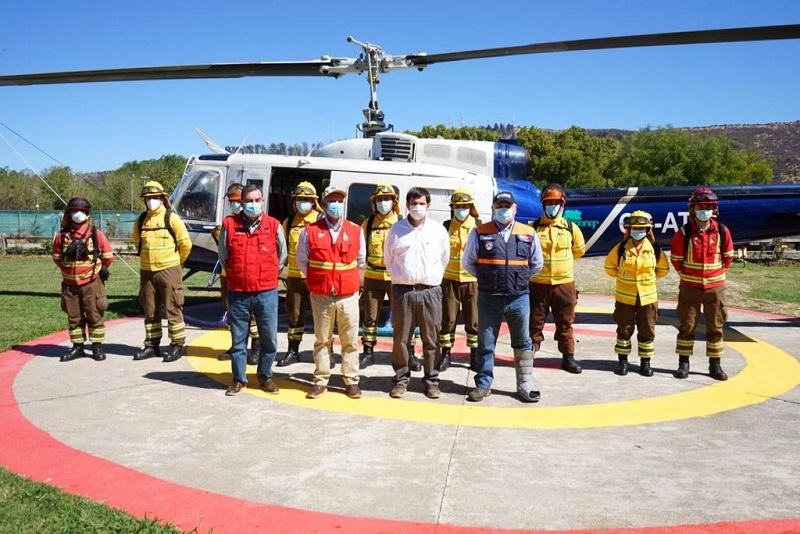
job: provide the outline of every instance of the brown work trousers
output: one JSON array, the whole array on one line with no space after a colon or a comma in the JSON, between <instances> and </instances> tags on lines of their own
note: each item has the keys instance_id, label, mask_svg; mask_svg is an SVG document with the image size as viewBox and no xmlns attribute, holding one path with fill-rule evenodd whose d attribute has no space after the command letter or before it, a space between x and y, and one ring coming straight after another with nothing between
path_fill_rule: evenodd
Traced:
<instances>
[{"instance_id":1,"label":"brown work trousers","mask_svg":"<svg viewBox=\"0 0 800 534\"><path fill-rule=\"evenodd\" d=\"M440 286L416 286L392 284L391 307L393 323L393 338L392 365L395 372L394 383L408 387L410 376L408 342L412 335L414 328L418 326L423 349L423 364L424 380L426 385L439 385L439 366L441 358L438 348L438 342L442 313L442 291Z\"/></svg>"},{"instance_id":2,"label":"brown work trousers","mask_svg":"<svg viewBox=\"0 0 800 534\"><path fill-rule=\"evenodd\" d=\"M186 336L184 319L183 318L184 290L182 278L182 269L179 265L158 271L140 271L140 287L139 298L144 314L145 336L144 347L151 347L159 346L162 336L162 318L161 311L162 305L166 311L168 326L168 335L172 345L184 345Z\"/></svg>"},{"instance_id":3,"label":"brown work trousers","mask_svg":"<svg viewBox=\"0 0 800 534\"><path fill-rule=\"evenodd\" d=\"M442 284L443 301L442 310L442 321L439 339L441 347L453 348L458 313L461 309L464 323L468 348L476 348L478 344L478 293L477 282L461 282L447 279L443 279Z\"/></svg>"},{"instance_id":4,"label":"brown work trousers","mask_svg":"<svg viewBox=\"0 0 800 534\"><path fill-rule=\"evenodd\" d=\"M380 280L368 278L364 278L362 290L360 298L360 306L363 312L362 319L362 344L366 347L374 347L377 340L377 323L382 305L387 296L391 297L391 281Z\"/></svg>"},{"instance_id":5,"label":"brown work trousers","mask_svg":"<svg viewBox=\"0 0 800 534\"><path fill-rule=\"evenodd\" d=\"M639 357L646 358L652 357L655 328L659 313L658 302L642 305L637 295L636 305L627 304L616 301L613 314L613 318L617 326L617 342L615 348L616 354L627 355L631 353L631 345L630 341L635 329L637 336Z\"/></svg>"},{"instance_id":6,"label":"brown work trousers","mask_svg":"<svg viewBox=\"0 0 800 534\"><path fill-rule=\"evenodd\" d=\"M90 282L80 286L68 284L62 281L61 300L61 309L67 314L68 322L68 328L70 339L73 344L82 344L86 338L86 332L88 328L88 339L93 343L102 343L105 338L104 313L108 307L108 301L104 285L97 276Z\"/></svg>"},{"instance_id":7,"label":"brown work trousers","mask_svg":"<svg viewBox=\"0 0 800 534\"><path fill-rule=\"evenodd\" d=\"M285 308L288 314L288 320L287 337L289 341L301 342L305 329L305 319L306 311L311 308L309 291L305 278L289 277L286 280L286 285Z\"/></svg>"},{"instance_id":8,"label":"brown work trousers","mask_svg":"<svg viewBox=\"0 0 800 534\"><path fill-rule=\"evenodd\" d=\"M682 285L679 288L678 302L676 308L677 317L679 321L679 331L677 337L676 353L680 356L692 356L696 330L701 312L701 306L705 321L706 355L710 358L721 358L723 351L723 328L727 318L727 310L725 304L725 290L724 286L705 289Z\"/></svg>"},{"instance_id":9,"label":"brown work trousers","mask_svg":"<svg viewBox=\"0 0 800 534\"><path fill-rule=\"evenodd\" d=\"M554 338L557 342L559 352L563 355L575 355L575 346L573 332L573 324L575 320L575 310L577 302L577 294L574 282L564 283L565 284L554 285L533 283L529 283L531 312L529 329L534 351L538 351L544 339L543 331L548 314L552 312L555 329Z\"/></svg>"}]
</instances>

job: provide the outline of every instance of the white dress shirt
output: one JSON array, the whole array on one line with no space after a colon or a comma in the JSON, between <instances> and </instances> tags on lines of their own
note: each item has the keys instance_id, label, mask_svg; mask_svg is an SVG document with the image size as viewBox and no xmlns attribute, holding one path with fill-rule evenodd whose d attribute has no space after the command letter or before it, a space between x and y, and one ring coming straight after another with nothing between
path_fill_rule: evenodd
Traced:
<instances>
[{"instance_id":1,"label":"white dress shirt","mask_svg":"<svg viewBox=\"0 0 800 534\"><path fill-rule=\"evenodd\" d=\"M417 226L412 226L407 218L399 221L391 226L387 235L384 245L384 260L393 284L413 285L418 284L437 286L441 284L446 266L449 260L450 246L448 232L441 223L426 216L424 221Z\"/></svg>"}]
</instances>

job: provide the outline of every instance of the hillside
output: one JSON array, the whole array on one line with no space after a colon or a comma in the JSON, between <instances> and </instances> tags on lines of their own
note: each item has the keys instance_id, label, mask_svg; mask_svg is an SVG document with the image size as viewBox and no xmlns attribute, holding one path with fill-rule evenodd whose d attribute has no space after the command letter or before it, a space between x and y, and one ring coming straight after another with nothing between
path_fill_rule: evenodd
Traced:
<instances>
[{"instance_id":1,"label":"hillside","mask_svg":"<svg viewBox=\"0 0 800 534\"><path fill-rule=\"evenodd\" d=\"M784 123L723 125L686 128L682 129L690 132L701 133L720 134L728 137L739 143L744 147L755 147L762 156L773 159L774 183L800 183L800 121ZM634 132L624 130L610 129L595 129L586 131L593 136L621 139Z\"/></svg>"}]
</instances>

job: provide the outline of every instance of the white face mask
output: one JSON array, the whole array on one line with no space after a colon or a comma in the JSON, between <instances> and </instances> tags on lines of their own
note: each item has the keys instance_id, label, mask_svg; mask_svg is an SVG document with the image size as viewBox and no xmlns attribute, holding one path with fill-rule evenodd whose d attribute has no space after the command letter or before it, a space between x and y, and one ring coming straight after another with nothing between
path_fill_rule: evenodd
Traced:
<instances>
[{"instance_id":1,"label":"white face mask","mask_svg":"<svg viewBox=\"0 0 800 534\"><path fill-rule=\"evenodd\" d=\"M412 219L416 220L420 220L424 218L426 214L427 210L427 205L416 204L409 207L409 214Z\"/></svg>"},{"instance_id":2,"label":"white face mask","mask_svg":"<svg viewBox=\"0 0 800 534\"><path fill-rule=\"evenodd\" d=\"M454 217L460 221L464 221L470 214L470 208L455 208L453 211Z\"/></svg>"},{"instance_id":3,"label":"white face mask","mask_svg":"<svg viewBox=\"0 0 800 534\"><path fill-rule=\"evenodd\" d=\"M86 221L88 216L85 212L81 211L75 211L71 213L71 219L74 223L79 224L81 224Z\"/></svg>"},{"instance_id":4,"label":"white face mask","mask_svg":"<svg viewBox=\"0 0 800 534\"><path fill-rule=\"evenodd\" d=\"M238 214L243 210L241 202L237 201L231 201L230 204L231 211L234 215Z\"/></svg>"},{"instance_id":5,"label":"white face mask","mask_svg":"<svg viewBox=\"0 0 800 534\"><path fill-rule=\"evenodd\" d=\"M163 202L160 198L147 198L146 201L146 205L148 210L154 211L158 209L162 206Z\"/></svg>"},{"instance_id":6,"label":"white face mask","mask_svg":"<svg viewBox=\"0 0 800 534\"><path fill-rule=\"evenodd\" d=\"M710 220L713 214L713 210L708 209L710 210L696 210L695 215L698 220L702 222L706 222L706 221Z\"/></svg>"},{"instance_id":7,"label":"white face mask","mask_svg":"<svg viewBox=\"0 0 800 534\"><path fill-rule=\"evenodd\" d=\"M393 207L393 200L383 200L376 203L376 208L380 214L385 215L391 211Z\"/></svg>"},{"instance_id":8,"label":"white face mask","mask_svg":"<svg viewBox=\"0 0 800 534\"><path fill-rule=\"evenodd\" d=\"M304 201L297 201L295 204L296 208L299 213L304 214L308 213L311 209L312 205L312 202L303 200Z\"/></svg>"}]
</instances>

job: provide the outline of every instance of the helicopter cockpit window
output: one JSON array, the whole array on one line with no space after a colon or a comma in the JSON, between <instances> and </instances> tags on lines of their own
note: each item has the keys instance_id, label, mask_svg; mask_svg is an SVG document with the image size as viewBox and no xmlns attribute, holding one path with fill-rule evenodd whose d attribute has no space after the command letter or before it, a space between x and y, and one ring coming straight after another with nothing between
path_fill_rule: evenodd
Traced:
<instances>
[{"instance_id":1,"label":"helicopter cockpit window","mask_svg":"<svg viewBox=\"0 0 800 534\"><path fill-rule=\"evenodd\" d=\"M346 198L347 209L346 212L347 219L359 225L373 214L371 196L375 190L375 184L369 184L357 183L351 184L348 188L348 194ZM398 187L392 186L396 193L398 193Z\"/></svg>"},{"instance_id":2,"label":"helicopter cockpit window","mask_svg":"<svg viewBox=\"0 0 800 534\"><path fill-rule=\"evenodd\" d=\"M173 207L182 218L188 221L193 221L214 223L216 219L216 212L219 188L221 177L220 173L214 170L194 170L188 172L181 181L181 189L175 191L173 203Z\"/></svg>"}]
</instances>

